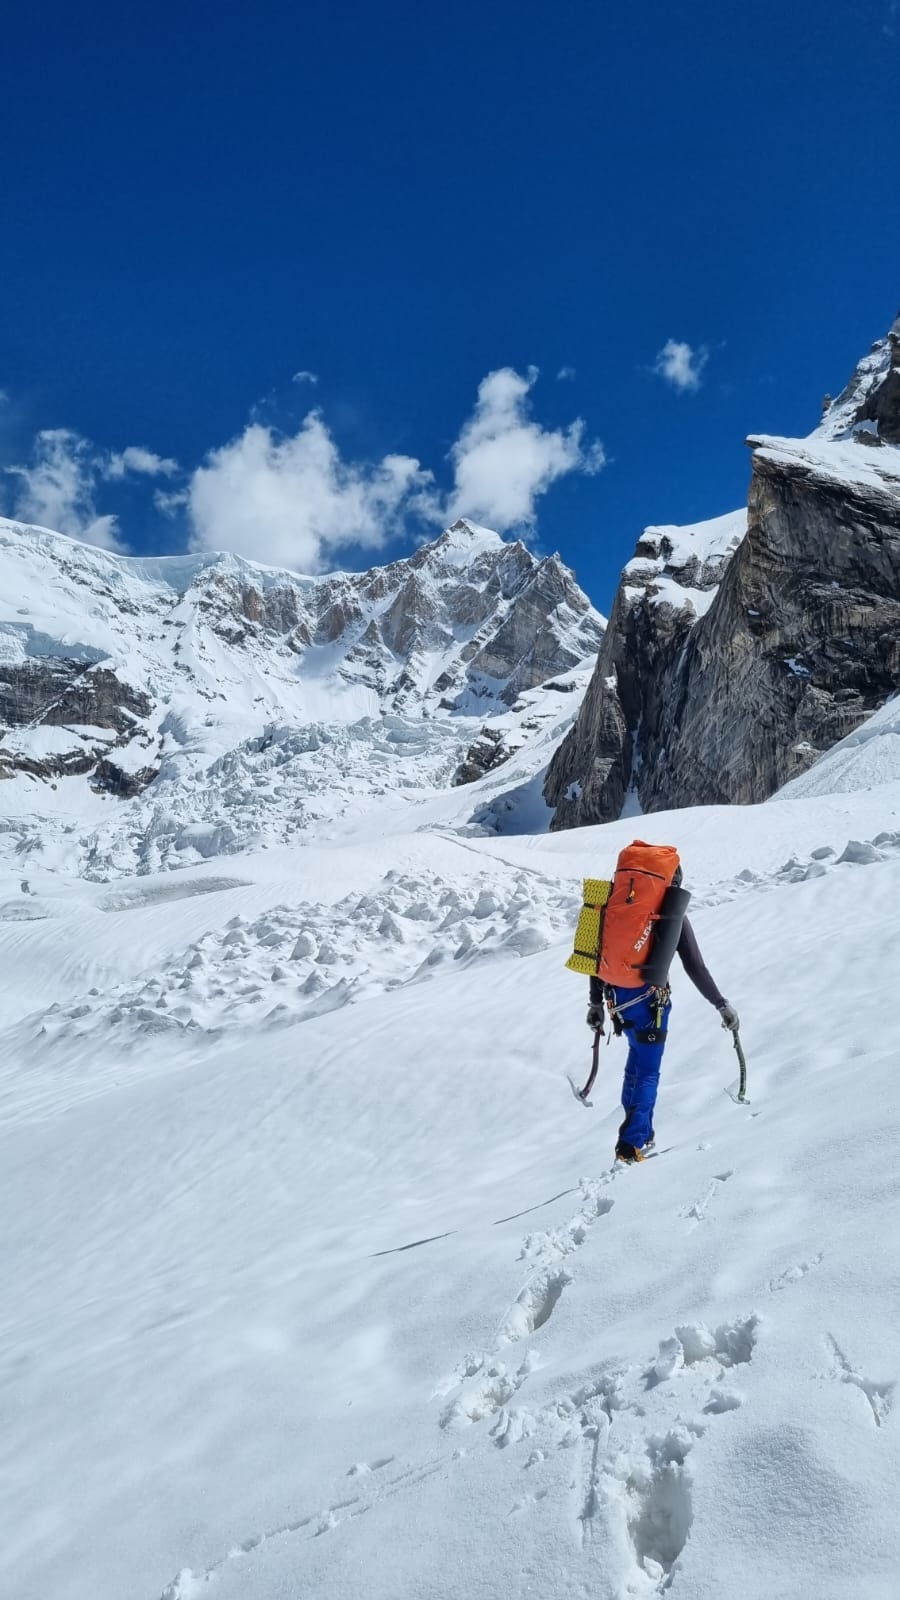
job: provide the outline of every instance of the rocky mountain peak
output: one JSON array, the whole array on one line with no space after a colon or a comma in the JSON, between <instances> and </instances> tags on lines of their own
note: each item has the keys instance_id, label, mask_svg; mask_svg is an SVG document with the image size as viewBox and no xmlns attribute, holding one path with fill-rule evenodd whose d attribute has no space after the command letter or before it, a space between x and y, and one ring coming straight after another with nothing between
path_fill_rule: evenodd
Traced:
<instances>
[{"instance_id":1,"label":"rocky mountain peak","mask_svg":"<svg viewBox=\"0 0 900 1600\"><path fill-rule=\"evenodd\" d=\"M444 531L438 538L421 546L417 556L410 559L429 565L435 569L465 566L482 554L495 555L511 547L501 536L492 530L480 526L462 517Z\"/></svg>"},{"instance_id":2,"label":"rocky mountain peak","mask_svg":"<svg viewBox=\"0 0 900 1600\"><path fill-rule=\"evenodd\" d=\"M538 559L523 544L462 521L406 558L363 572L339 572L315 578L266 567L226 554L147 559L118 557L45 530L0 521L0 778L35 784L81 784L127 808L143 788L147 802L183 819L192 807L215 817L214 839L226 839L231 775L281 760L297 777L289 825L296 826L341 763L353 774L353 799L402 781L404 751L416 751L417 784L449 782L462 763L469 774L478 769L478 751L492 743L492 765L516 747L515 720L531 714L530 691L586 667L602 639L604 623L557 557ZM325 763L310 756L325 740L343 753ZM153 822L153 860L169 860L158 841L169 833ZM497 719L503 739L484 742L485 719ZM289 807L290 784L282 784L278 802Z\"/></svg>"},{"instance_id":3,"label":"rocky mountain peak","mask_svg":"<svg viewBox=\"0 0 900 1600\"><path fill-rule=\"evenodd\" d=\"M646 529L622 576L595 672L577 721L551 763L544 792L560 828L617 818L629 793L643 811L707 803L743 803L765 799L856 728L900 686L900 317L886 337L876 342L808 439L751 436L752 476L747 509L690 529Z\"/></svg>"},{"instance_id":4,"label":"rocky mountain peak","mask_svg":"<svg viewBox=\"0 0 900 1600\"><path fill-rule=\"evenodd\" d=\"M887 335L873 344L870 351L859 363L845 389L826 409L821 422L813 436L828 440L852 439L857 443L871 447L900 444L900 311Z\"/></svg>"}]
</instances>

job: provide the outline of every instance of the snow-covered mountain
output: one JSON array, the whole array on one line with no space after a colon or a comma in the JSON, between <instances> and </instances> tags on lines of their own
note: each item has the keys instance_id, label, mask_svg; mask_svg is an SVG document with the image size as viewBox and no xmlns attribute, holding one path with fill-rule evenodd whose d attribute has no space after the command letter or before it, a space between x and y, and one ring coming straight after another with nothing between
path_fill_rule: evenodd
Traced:
<instances>
[{"instance_id":1,"label":"snow-covered mountain","mask_svg":"<svg viewBox=\"0 0 900 1600\"><path fill-rule=\"evenodd\" d=\"M619 817L629 790L644 811L708 802L739 803L764 799L864 722L900 685L900 320L860 363L845 392L827 406L820 425L803 441L754 435L748 508L691 528L648 528L621 579L595 673L578 720L551 764L545 795L556 808L554 826L565 827Z\"/></svg>"},{"instance_id":2,"label":"snow-covered mountain","mask_svg":"<svg viewBox=\"0 0 900 1600\"><path fill-rule=\"evenodd\" d=\"M524 546L463 521L405 560L365 572L307 578L226 555L147 559L121 558L41 529L0 522L0 765L3 844L34 864L62 864L95 878L185 864L239 848L252 839L282 840L366 807L390 789L422 797L453 781L472 781L553 722L572 714L605 625L556 555L539 560Z\"/></svg>"}]
</instances>

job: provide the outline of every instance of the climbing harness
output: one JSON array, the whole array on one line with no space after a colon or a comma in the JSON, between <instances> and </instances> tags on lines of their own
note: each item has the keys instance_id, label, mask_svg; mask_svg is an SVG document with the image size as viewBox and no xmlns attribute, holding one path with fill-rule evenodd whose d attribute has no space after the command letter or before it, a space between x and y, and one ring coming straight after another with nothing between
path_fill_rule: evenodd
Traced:
<instances>
[{"instance_id":1,"label":"climbing harness","mask_svg":"<svg viewBox=\"0 0 900 1600\"><path fill-rule=\"evenodd\" d=\"M630 1025L623 1020L623 1013L636 1006L655 998L655 1026L657 1032L661 1031L665 1010L671 999L671 988L667 983L662 987L650 986L626 1002L620 1004L615 1001L615 988L607 985L605 989L605 997L614 1033L618 1036Z\"/></svg>"},{"instance_id":2,"label":"climbing harness","mask_svg":"<svg viewBox=\"0 0 900 1600\"><path fill-rule=\"evenodd\" d=\"M660 988L650 987L620 1005L615 1001L615 989L608 985L604 985L604 997L615 1037L620 1037L630 1024L624 1020L621 1014L655 996L655 1027L638 1031L636 1036L640 1043L665 1042L667 1032L663 1027L664 1014L671 997L671 987L667 984ZM587 1081L581 1090L576 1090L577 1097L585 1103L593 1087L598 1072L600 1043L602 1030L598 1027L594 1032L591 1068Z\"/></svg>"}]
</instances>

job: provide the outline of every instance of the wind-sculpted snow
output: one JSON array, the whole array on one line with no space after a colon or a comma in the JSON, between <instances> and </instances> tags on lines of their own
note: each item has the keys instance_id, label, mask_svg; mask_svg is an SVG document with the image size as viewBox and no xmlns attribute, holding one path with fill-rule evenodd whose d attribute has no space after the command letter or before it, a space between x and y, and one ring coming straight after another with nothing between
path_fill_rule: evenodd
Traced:
<instances>
[{"instance_id":1,"label":"wind-sculpted snow","mask_svg":"<svg viewBox=\"0 0 900 1600\"><path fill-rule=\"evenodd\" d=\"M140 1078L165 1040L181 1041L201 1058L211 1037L224 1043L247 1034L259 1041L399 990L466 973L489 964L522 962L556 946L562 966L580 905L579 883L499 861L480 867L487 859L472 841L446 835L467 867L456 879L435 870L406 873L391 869L369 890L326 902L276 902L261 915L236 914L180 949L161 956L150 969L127 982L82 990L27 1015L6 1032L7 1051L12 1061L24 1056L62 1074L53 1095L75 1102L100 1092L123 1072ZM794 854L773 872L743 868L727 880L701 886L693 901L693 914L701 917L711 908L899 859L899 830L877 834L875 840L848 840L841 851L827 844ZM162 876L149 888L127 887L104 895L97 905L112 921L245 886L239 878ZM0 902L0 926L53 920L53 902L32 894ZM716 1173L706 1193L690 1200L683 1213L689 1229L702 1224L731 1172ZM566 999L577 1015L586 999L581 984L566 975ZM93 1051L93 1075L85 1079L77 1069L86 1049ZM29 1102L27 1115L40 1115L47 1098L41 1091ZM15 1095L0 1083L0 1118Z\"/></svg>"},{"instance_id":2,"label":"wind-sculpted snow","mask_svg":"<svg viewBox=\"0 0 900 1600\"><path fill-rule=\"evenodd\" d=\"M54 1006L37 1022L40 1047L98 1034L115 1045L157 1034L290 1026L396 988L489 960L518 959L545 949L574 923L579 901L571 889L533 873L480 873L460 885L432 873L414 877L389 871L381 887L369 894L349 896L335 905L307 903L276 905L260 918L232 917L222 933L209 932L137 983L117 986L102 996L88 995L65 1007ZM118 895L105 902L111 913L137 907L134 898Z\"/></svg>"},{"instance_id":3,"label":"wind-sculpted snow","mask_svg":"<svg viewBox=\"0 0 900 1600\"><path fill-rule=\"evenodd\" d=\"M763 891L784 885L802 883L824 876L836 867L866 865L888 860L900 853L900 830L883 830L872 840L848 840L840 856L832 845L824 845L793 855L773 873L760 873L750 868L742 868L732 881L703 889L695 898L695 907L717 905L749 889Z\"/></svg>"}]
</instances>

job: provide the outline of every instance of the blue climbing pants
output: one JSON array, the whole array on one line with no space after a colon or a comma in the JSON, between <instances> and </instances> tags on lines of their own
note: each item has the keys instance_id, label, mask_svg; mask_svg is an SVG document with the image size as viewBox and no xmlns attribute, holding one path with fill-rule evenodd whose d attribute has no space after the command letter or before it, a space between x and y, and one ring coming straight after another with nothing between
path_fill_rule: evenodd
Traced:
<instances>
[{"instance_id":1,"label":"blue climbing pants","mask_svg":"<svg viewBox=\"0 0 900 1600\"><path fill-rule=\"evenodd\" d=\"M671 1006L670 999L658 1010L658 996L639 997L646 994L646 988L615 988L616 1003L623 1007L622 1020L629 1046L623 1081L622 1100L625 1118L619 1130L619 1140L640 1149L653 1137L653 1116Z\"/></svg>"}]
</instances>

